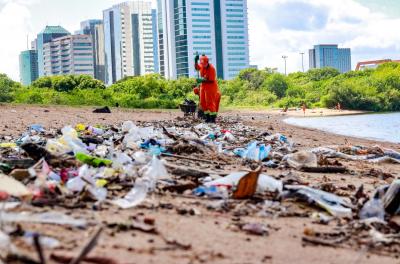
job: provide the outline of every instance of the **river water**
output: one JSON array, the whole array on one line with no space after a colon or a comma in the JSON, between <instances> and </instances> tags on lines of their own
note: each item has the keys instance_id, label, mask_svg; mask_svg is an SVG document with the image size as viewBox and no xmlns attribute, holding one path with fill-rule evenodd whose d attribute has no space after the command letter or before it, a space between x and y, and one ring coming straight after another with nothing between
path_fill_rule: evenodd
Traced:
<instances>
[{"instance_id":1,"label":"river water","mask_svg":"<svg viewBox=\"0 0 400 264\"><path fill-rule=\"evenodd\" d=\"M380 141L385 141L389 142L400 143L400 113L386 113L384 114L369 114L359 115L343 116L321 117L289 118L285 120L286 123L297 126L317 129L336 134L369 139Z\"/></svg>"}]
</instances>

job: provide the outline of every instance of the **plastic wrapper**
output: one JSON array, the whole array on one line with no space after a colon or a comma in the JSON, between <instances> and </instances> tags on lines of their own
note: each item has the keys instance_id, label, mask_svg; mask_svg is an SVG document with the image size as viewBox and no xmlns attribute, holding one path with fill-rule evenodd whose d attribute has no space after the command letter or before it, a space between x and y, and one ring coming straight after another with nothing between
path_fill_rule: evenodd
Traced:
<instances>
[{"instance_id":1,"label":"plastic wrapper","mask_svg":"<svg viewBox=\"0 0 400 264\"><path fill-rule=\"evenodd\" d=\"M112 162L111 160L103 159L91 156L84 153L77 152L75 156L77 160L81 161L83 163L87 164L91 166L96 167L108 166L112 164Z\"/></svg>"},{"instance_id":2,"label":"plastic wrapper","mask_svg":"<svg viewBox=\"0 0 400 264\"><path fill-rule=\"evenodd\" d=\"M48 236L44 236L40 235L39 238L40 245L46 248L53 249L60 247L61 245L60 241L54 238ZM33 246L34 244L33 238L35 234L36 233L29 232L25 232L24 237L25 242L30 245Z\"/></svg>"},{"instance_id":3,"label":"plastic wrapper","mask_svg":"<svg viewBox=\"0 0 400 264\"><path fill-rule=\"evenodd\" d=\"M8 223L28 223L47 224L51 224L71 226L78 227L86 227L86 220L74 218L61 213L55 212L36 213L24 212L2 212L1 214L3 222Z\"/></svg>"},{"instance_id":4,"label":"plastic wrapper","mask_svg":"<svg viewBox=\"0 0 400 264\"><path fill-rule=\"evenodd\" d=\"M359 218L363 220L366 219L373 218L377 218L381 220L384 220L385 214L385 210L384 205L381 199L377 198L373 198L366 203L360 211L359 216Z\"/></svg>"},{"instance_id":5,"label":"plastic wrapper","mask_svg":"<svg viewBox=\"0 0 400 264\"><path fill-rule=\"evenodd\" d=\"M304 200L310 204L314 204L320 207L325 210L332 215L338 217L345 217L352 218L352 211L348 202L347 202L342 198L330 193L315 189L305 186L297 186L291 185L293 186L284 186L289 192L284 197L295 197Z\"/></svg>"}]
</instances>

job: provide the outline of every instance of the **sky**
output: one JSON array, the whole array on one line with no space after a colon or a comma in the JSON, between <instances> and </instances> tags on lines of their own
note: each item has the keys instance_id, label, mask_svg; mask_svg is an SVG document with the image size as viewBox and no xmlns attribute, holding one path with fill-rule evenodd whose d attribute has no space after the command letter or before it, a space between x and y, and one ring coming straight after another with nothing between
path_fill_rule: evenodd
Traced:
<instances>
[{"instance_id":1,"label":"sky","mask_svg":"<svg viewBox=\"0 0 400 264\"><path fill-rule=\"evenodd\" d=\"M306 53L304 57L305 70L308 70L308 50L316 44L339 44L339 47L352 48L352 63L354 68L358 61L385 58L400 59L400 0L252 0L248 0L250 51L250 63L261 68L268 67L277 68L280 72L284 71L283 55L288 56L287 64L288 72L301 71L301 52ZM5 73L15 80L19 80L19 53L27 48L27 35L30 41L47 25L61 25L72 33L79 29L79 25L82 20L102 17L102 10L122 1L118 0L0 0L0 66L0 73Z\"/></svg>"}]
</instances>

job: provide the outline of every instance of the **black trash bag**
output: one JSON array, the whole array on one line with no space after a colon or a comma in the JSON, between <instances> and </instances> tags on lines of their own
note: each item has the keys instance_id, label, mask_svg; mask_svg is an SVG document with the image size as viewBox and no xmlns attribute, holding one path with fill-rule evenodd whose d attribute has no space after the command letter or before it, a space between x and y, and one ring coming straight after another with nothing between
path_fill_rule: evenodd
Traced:
<instances>
[{"instance_id":1,"label":"black trash bag","mask_svg":"<svg viewBox=\"0 0 400 264\"><path fill-rule=\"evenodd\" d=\"M96 109L92 112L94 113L111 113L111 111L109 107L108 106L104 106L106 107Z\"/></svg>"}]
</instances>

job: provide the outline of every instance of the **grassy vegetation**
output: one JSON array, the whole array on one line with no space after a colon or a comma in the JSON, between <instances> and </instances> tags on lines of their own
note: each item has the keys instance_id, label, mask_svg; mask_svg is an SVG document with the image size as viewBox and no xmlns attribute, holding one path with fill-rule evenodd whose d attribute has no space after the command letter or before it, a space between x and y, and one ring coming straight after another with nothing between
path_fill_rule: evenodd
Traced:
<instances>
[{"instance_id":1,"label":"grassy vegetation","mask_svg":"<svg viewBox=\"0 0 400 264\"><path fill-rule=\"evenodd\" d=\"M298 107L304 103L309 107L334 107L338 102L346 109L377 111L400 111L400 63L388 63L380 66L375 70L368 70L341 74L334 68L314 69L304 73L293 73L288 76L273 72L268 69L261 70L251 69L243 70L235 79L228 81L218 81L222 95L222 106L230 108L235 107L239 108L246 107L256 108L269 107ZM185 98L196 99L191 89L195 86L195 80L190 78L182 78L178 80L167 80L156 74L137 77L128 77L107 88L103 83L86 76L66 76L44 77L37 80L28 87L23 87L18 83L11 80L5 75L0 75L0 102L53 105L70 105L77 106L106 105L113 106L117 104L122 107L131 108L143 108L147 109L162 108L172 109L177 107Z\"/></svg>"}]
</instances>

